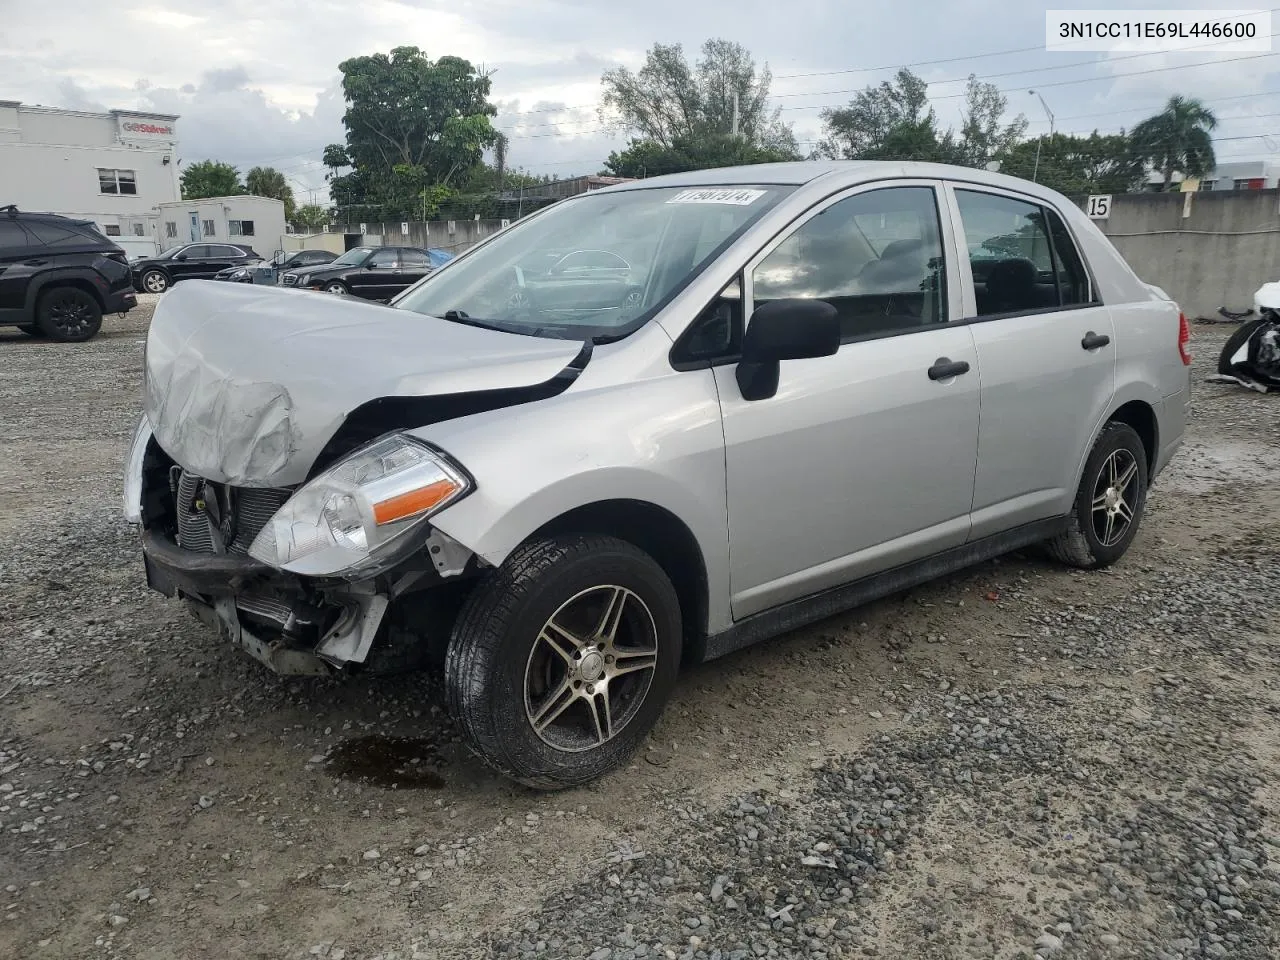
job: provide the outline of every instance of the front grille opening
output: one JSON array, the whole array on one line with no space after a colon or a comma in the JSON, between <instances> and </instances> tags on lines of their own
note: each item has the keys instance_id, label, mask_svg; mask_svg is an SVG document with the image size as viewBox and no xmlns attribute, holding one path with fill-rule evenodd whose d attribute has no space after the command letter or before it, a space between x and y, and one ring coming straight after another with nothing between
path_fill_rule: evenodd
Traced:
<instances>
[{"instance_id":1,"label":"front grille opening","mask_svg":"<svg viewBox=\"0 0 1280 960\"><path fill-rule=\"evenodd\" d=\"M265 525L293 493L288 488L245 488L213 483L183 469L178 475L174 497L178 545L193 552L214 553L216 540L220 538L226 545L228 553L244 555Z\"/></svg>"}]
</instances>

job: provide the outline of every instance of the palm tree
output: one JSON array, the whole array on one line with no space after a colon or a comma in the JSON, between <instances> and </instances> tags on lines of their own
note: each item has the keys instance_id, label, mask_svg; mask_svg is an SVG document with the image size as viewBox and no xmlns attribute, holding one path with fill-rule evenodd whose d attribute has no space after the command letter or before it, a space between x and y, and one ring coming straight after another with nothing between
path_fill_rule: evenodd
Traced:
<instances>
[{"instance_id":1,"label":"palm tree","mask_svg":"<svg viewBox=\"0 0 1280 960\"><path fill-rule=\"evenodd\" d=\"M1131 136L1134 147L1155 169L1163 174L1164 189L1168 189L1175 171L1191 177L1200 177L1212 170L1216 164L1210 133L1218 124L1215 115L1198 99L1172 96L1163 111L1141 122L1134 127Z\"/></svg>"}]
</instances>

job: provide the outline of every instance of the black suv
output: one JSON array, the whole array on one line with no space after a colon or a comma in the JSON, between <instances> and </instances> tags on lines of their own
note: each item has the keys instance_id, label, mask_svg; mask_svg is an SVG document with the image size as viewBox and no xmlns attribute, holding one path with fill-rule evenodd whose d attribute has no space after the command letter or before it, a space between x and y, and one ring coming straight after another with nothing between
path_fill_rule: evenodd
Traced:
<instances>
[{"instance_id":1,"label":"black suv","mask_svg":"<svg viewBox=\"0 0 1280 960\"><path fill-rule=\"evenodd\" d=\"M412 247L379 246L353 248L329 263L282 273L280 281L282 286L323 290L330 293L352 295L373 300L388 300L417 281L433 270L433 262L427 250Z\"/></svg>"},{"instance_id":2,"label":"black suv","mask_svg":"<svg viewBox=\"0 0 1280 960\"><path fill-rule=\"evenodd\" d=\"M20 212L15 205L0 207L0 325L17 325L23 332L33 336L43 335L60 342L80 342L92 338L100 329L104 313L124 313L136 306L126 251L100 233L91 221L77 220L53 214Z\"/></svg>"},{"instance_id":3,"label":"black suv","mask_svg":"<svg viewBox=\"0 0 1280 960\"><path fill-rule=\"evenodd\" d=\"M157 294L165 291L174 283L186 279L210 279L224 269L260 262L262 258L251 248L242 244L203 242L175 246L154 257L144 257L132 262L134 287L141 292Z\"/></svg>"}]
</instances>

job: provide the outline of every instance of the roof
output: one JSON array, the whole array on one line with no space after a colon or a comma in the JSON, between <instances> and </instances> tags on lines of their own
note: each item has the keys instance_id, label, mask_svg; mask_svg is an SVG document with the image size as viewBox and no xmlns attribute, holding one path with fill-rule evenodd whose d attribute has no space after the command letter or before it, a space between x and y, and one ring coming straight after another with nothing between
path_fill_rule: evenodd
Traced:
<instances>
[{"instance_id":1,"label":"roof","mask_svg":"<svg viewBox=\"0 0 1280 960\"><path fill-rule=\"evenodd\" d=\"M190 206L194 204L211 203L224 203L231 200L268 201L283 205L283 201L276 198L246 194L233 195L161 202L156 206L161 207Z\"/></svg>"},{"instance_id":2,"label":"roof","mask_svg":"<svg viewBox=\"0 0 1280 960\"><path fill-rule=\"evenodd\" d=\"M924 162L898 161L811 160L779 163L771 163L691 171L649 178L606 188L598 193L665 187L729 186L753 184L799 186L828 177L843 186L881 179L894 178L949 179L1019 191L1026 194L1060 197L1056 192L1026 180L977 168Z\"/></svg>"}]
</instances>

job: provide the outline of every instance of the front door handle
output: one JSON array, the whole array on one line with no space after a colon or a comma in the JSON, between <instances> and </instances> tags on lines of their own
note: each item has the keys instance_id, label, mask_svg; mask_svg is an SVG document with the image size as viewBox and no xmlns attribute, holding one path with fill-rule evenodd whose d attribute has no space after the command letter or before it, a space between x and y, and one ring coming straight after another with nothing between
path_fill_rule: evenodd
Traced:
<instances>
[{"instance_id":1,"label":"front door handle","mask_svg":"<svg viewBox=\"0 0 1280 960\"><path fill-rule=\"evenodd\" d=\"M967 361L952 361L945 357L940 357L928 370L929 378L936 381L952 378L967 373L971 367Z\"/></svg>"},{"instance_id":2,"label":"front door handle","mask_svg":"<svg viewBox=\"0 0 1280 960\"><path fill-rule=\"evenodd\" d=\"M46 265L50 262L46 259L33 259L24 261L24 265L33 266L41 266Z\"/></svg>"},{"instance_id":3,"label":"front door handle","mask_svg":"<svg viewBox=\"0 0 1280 960\"><path fill-rule=\"evenodd\" d=\"M1090 330L1084 337L1081 342L1082 349L1091 350L1103 347L1110 343L1110 337L1106 335L1099 335Z\"/></svg>"}]
</instances>

